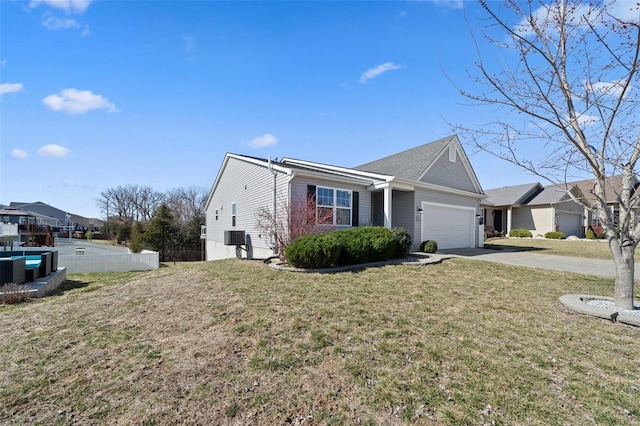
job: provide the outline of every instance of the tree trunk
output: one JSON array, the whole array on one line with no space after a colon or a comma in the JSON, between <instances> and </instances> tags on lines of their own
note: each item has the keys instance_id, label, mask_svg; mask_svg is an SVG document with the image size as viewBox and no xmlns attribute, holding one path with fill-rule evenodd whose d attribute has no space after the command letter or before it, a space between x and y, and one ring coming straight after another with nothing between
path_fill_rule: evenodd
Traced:
<instances>
[{"instance_id":1,"label":"tree trunk","mask_svg":"<svg viewBox=\"0 0 640 426\"><path fill-rule=\"evenodd\" d=\"M618 238L610 239L610 246L616 269L616 277L614 295L614 300L616 307L629 310L634 309L634 259L635 245L621 245Z\"/></svg>"}]
</instances>

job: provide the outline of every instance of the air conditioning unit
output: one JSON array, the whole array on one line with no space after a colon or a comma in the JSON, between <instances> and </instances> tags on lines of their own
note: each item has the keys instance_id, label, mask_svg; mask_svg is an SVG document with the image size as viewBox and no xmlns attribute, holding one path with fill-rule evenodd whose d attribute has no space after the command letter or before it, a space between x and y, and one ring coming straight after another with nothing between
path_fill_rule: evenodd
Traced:
<instances>
[{"instance_id":1,"label":"air conditioning unit","mask_svg":"<svg viewBox=\"0 0 640 426\"><path fill-rule=\"evenodd\" d=\"M224 245L245 245L245 231L229 230L224 230Z\"/></svg>"}]
</instances>

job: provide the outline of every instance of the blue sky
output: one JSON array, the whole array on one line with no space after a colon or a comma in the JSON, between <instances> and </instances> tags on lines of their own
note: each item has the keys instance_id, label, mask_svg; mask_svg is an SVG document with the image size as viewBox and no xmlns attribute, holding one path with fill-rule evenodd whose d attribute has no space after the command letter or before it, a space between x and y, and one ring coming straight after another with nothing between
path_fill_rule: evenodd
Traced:
<instances>
[{"instance_id":1,"label":"blue sky","mask_svg":"<svg viewBox=\"0 0 640 426\"><path fill-rule=\"evenodd\" d=\"M226 152L266 157L290 157L344 166L354 166L444 137L452 133L448 122L466 124L501 113L494 109L468 107L447 77L463 87L471 87L466 71L473 68L476 52L467 25L475 26L481 10L475 3L452 1L396 2L321 2L105 1L75 0L2 1L0 8L0 203L42 201L67 211L89 217L102 217L95 203L101 191L121 185L143 185L162 191L180 187L211 187ZM540 181L509 164L466 148L483 188Z\"/></svg>"}]
</instances>

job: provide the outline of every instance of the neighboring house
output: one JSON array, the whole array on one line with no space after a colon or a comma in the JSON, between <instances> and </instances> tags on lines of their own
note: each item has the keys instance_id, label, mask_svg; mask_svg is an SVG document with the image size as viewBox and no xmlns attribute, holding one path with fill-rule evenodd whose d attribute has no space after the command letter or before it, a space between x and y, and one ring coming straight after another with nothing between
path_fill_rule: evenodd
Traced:
<instances>
[{"instance_id":1,"label":"neighboring house","mask_svg":"<svg viewBox=\"0 0 640 426\"><path fill-rule=\"evenodd\" d=\"M478 225L480 199L484 198L484 193L457 137L453 135L433 142L353 168L335 166L288 158L279 161L227 153L206 202L206 228L205 232L207 260L236 257L239 233L232 233L227 231L244 231L244 257L262 258L272 256L271 238L256 227L256 214L262 209L276 210L276 215L283 215L282 205L297 199L312 199L316 210L331 214L330 225L339 228L368 225L380 225L388 228L403 227L412 237L414 251L425 239L437 240L439 248L475 247L482 241Z\"/></svg>"},{"instance_id":2,"label":"neighboring house","mask_svg":"<svg viewBox=\"0 0 640 426\"><path fill-rule=\"evenodd\" d=\"M618 175L607 179L605 188L606 194L606 202L609 213L613 221L614 226L618 226L619 218L618 188L622 188L622 176ZM593 194L594 188L594 184L593 180L584 180L571 183L575 188L574 192L577 198L581 198L589 204L595 206L596 197ZM586 224L594 229L597 233L602 227L600 221L589 209L585 209ZM635 178L632 186L635 192L640 184ZM637 216L637 205L634 212Z\"/></svg>"},{"instance_id":3,"label":"neighboring house","mask_svg":"<svg viewBox=\"0 0 640 426\"><path fill-rule=\"evenodd\" d=\"M564 186L552 185L544 187L538 183L532 183L487 190L486 192L487 198L481 201L481 205L484 209L485 225L485 231L489 236L493 233L507 235L511 229L525 228L531 231L534 236L539 235L544 236L547 232L556 231L562 232L567 236L573 235L584 238L584 207L573 199L572 195Z\"/></svg>"},{"instance_id":4,"label":"neighboring house","mask_svg":"<svg viewBox=\"0 0 640 426\"><path fill-rule=\"evenodd\" d=\"M37 216L39 225L48 225L54 228L62 228L71 224L71 214L45 203L37 201L39 202L11 202L9 206L18 209L28 212Z\"/></svg>"},{"instance_id":5,"label":"neighboring house","mask_svg":"<svg viewBox=\"0 0 640 426\"><path fill-rule=\"evenodd\" d=\"M56 232L61 231L67 231L71 225L73 231L79 231L84 232L88 230L97 231L105 223L102 220L93 218L86 218L82 216L70 213L39 201L34 203L20 202L11 202L9 207L19 209L28 212L37 218L37 225L50 225Z\"/></svg>"}]
</instances>

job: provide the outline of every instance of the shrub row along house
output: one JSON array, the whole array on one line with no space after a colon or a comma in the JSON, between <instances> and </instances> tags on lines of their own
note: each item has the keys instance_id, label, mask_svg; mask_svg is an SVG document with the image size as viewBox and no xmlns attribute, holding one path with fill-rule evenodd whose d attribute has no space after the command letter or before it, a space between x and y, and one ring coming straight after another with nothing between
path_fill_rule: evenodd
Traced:
<instances>
[{"instance_id":1,"label":"shrub row along house","mask_svg":"<svg viewBox=\"0 0 640 426\"><path fill-rule=\"evenodd\" d=\"M475 247L482 243L483 235L480 226L480 201L485 195L458 137L454 135L353 168L342 167L283 157L280 161L227 153L210 192L206 205L206 227L202 236L206 241L207 260L236 257L265 258L274 255L274 238L258 226L258 215L268 211L274 216L286 216L290 208L308 208L308 202L312 203L309 219L330 227L337 228L371 225L406 229L412 238L414 251L418 249L421 241L435 240L441 249Z\"/></svg>"}]
</instances>

